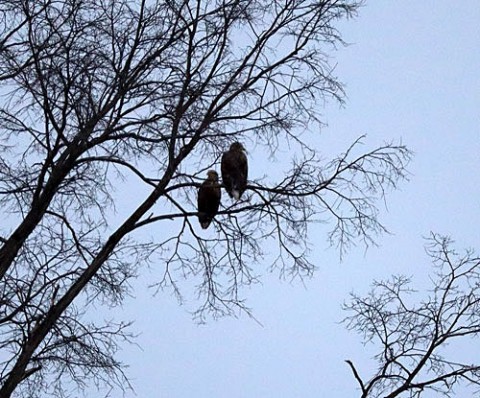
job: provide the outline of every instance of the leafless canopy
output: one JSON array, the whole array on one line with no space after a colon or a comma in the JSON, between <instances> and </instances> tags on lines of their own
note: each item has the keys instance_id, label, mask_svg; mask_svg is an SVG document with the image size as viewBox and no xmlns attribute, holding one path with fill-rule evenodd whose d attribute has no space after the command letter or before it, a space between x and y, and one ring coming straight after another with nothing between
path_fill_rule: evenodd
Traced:
<instances>
[{"instance_id":1,"label":"leafless canopy","mask_svg":"<svg viewBox=\"0 0 480 398\"><path fill-rule=\"evenodd\" d=\"M365 342L371 342L379 346L379 351L375 358L378 364L378 371L368 379L363 379L351 360L347 361L361 389L361 397L386 397L391 398L399 396L418 397L428 391L434 391L440 395L454 398L456 389L461 384L468 385L478 391L480 384L480 364L471 363L460 356L458 351L448 345L462 342L468 345L468 337L476 337L480 335L480 257L472 251L467 251L463 256L456 253L449 238L432 234L426 251L433 261L435 272L432 278L433 289L422 299L417 299L417 292L410 287L410 279L401 276L395 277L388 281L374 283L373 289L367 297L352 296L345 309L352 314L345 319L347 327L361 334Z\"/></svg>"},{"instance_id":2,"label":"leafless canopy","mask_svg":"<svg viewBox=\"0 0 480 398\"><path fill-rule=\"evenodd\" d=\"M92 303L114 305L121 302L142 262L150 262L159 273L158 286L168 286L181 294L176 281L185 276L196 282L200 299L199 318L208 310L215 315L227 314L244 304L238 290L258 277L255 265L269 262L288 274L311 274L313 267L306 258L308 224L314 221L331 222L330 242L343 250L360 239L368 244L384 228L377 219L376 201L405 176L405 166L411 153L403 146L389 143L362 154L359 140L343 154L320 154L298 132L319 129L319 102L329 97L341 100L343 92L328 63L327 52L342 43L334 22L355 13L360 3L353 0L13 0L0 2L0 148L0 202L3 218L0 233L0 397L67 393L72 384L81 387L87 382L126 385L121 364L113 358L119 341L130 338L124 323L95 324L90 317ZM199 230L195 206L197 189L207 170L218 168L219 157L234 140L246 145L252 165L257 150L271 155L291 153L291 168L284 162L282 176L265 177L252 169L244 201L235 204L224 200L219 214L206 233ZM264 252L267 240L275 243L276 251Z\"/></svg>"}]
</instances>

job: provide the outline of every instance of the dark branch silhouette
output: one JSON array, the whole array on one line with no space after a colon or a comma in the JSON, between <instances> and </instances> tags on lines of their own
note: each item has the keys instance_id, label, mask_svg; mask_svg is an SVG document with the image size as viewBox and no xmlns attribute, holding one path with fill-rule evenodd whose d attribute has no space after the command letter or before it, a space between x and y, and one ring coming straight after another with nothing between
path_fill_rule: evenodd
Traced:
<instances>
[{"instance_id":1,"label":"dark branch silhouette","mask_svg":"<svg viewBox=\"0 0 480 398\"><path fill-rule=\"evenodd\" d=\"M344 309L351 313L344 321L348 329L356 331L363 336L364 342L370 342L379 346L379 350L375 357L378 367L375 374L365 379L361 377L359 371L351 360L346 360L361 389L361 397L384 397L391 398L399 396L418 397L429 391L433 391L444 397L455 397L458 385L470 386L476 392L480 386L480 364L466 361L458 351L452 350L446 351L447 346L480 335L480 257L469 249L463 256L456 253L449 238L432 234L427 247L427 252L433 263L435 272L431 279L433 285L421 299L416 299L418 292L412 289L408 278L399 275L387 281L374 283L373 288L368 296L362 297L353 294Z\"/></svg>"}]
</instances>

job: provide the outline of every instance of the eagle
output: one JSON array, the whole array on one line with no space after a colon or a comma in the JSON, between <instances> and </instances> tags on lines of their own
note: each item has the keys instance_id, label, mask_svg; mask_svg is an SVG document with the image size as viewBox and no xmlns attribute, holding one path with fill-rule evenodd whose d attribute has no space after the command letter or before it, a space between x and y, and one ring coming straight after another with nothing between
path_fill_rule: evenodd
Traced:
<instances>
[{"instance_id":1,"label":"eagle","mask_svg":"<svg viewBox=\"0 0 480 398\"><path fill-rule=\"evenodd\" d=\"M201 185L198 191L198 202L197 200L198 217L200 224L203 229L207 229L213 219L218 212L221 196L221 191L219 183L218 173L212 169L207 172L207 178Z\"/></svg>"},{"instance_id":2,"label":"eagle","mask_svg":"<svg viewBox=\"0 0 480 398\"><path fill-rule=\"evenodd\" d=\"M224 152L221 161L221 170L223 183L227 192L232 199L239 200L246 188L248 172L248 164L245 149L242 144L238 142L233 142L228 151Z\"/></svg>"}]
</instances>

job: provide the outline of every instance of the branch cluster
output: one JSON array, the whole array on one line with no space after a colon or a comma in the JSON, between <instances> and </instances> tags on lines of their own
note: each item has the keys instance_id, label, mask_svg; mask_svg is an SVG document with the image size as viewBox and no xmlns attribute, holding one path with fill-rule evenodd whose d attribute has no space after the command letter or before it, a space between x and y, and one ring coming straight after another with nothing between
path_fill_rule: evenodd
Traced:
<instances>
[{"instance_id":1,"label":"branch cluster","mask_svg":"<svg viewBox=\"0 0 480 398\"><path fill-rule=\"evenodd\" d=\"M356 331L363 336L364 341L378 344L382 348L375 357L378 364L377 372L368 379L362 379L352 361L347 361L362 391L361 397L386 397L393 398L402 394L411 397L419 397L425 392L430 390L447 397L453 397L459 384L465 383L478 389L480 385L480 365L464 361L455 350L446 350L447 346L456 342L460 338L480 336L480 257L472 251L467 251L464 255L460 255L451 248L452 242L448 237L432 234L427 245L427 252L433 263L435 272L432 278L433 289L422 300L415 299L417 292L410 287L410 280L402 275L383 282L375 282L372 291L365 298L354 294L344 308L351 313L344 321L348 329Z\"/></svg>"}]
</instances>

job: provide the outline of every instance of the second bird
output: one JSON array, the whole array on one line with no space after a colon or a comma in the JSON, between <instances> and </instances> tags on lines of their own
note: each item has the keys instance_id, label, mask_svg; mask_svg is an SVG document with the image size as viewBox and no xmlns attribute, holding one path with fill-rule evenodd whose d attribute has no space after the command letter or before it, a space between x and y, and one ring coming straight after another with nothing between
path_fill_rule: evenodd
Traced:
<instances>
[{"instance_id":1,"label":"second bird","mask_svg":"<svg viewBox=\"0 0 480 398\"><path fill-rule=\"evenodd\" d=\"M218 181L218 176L217 172L213 170L209 170L207 174L207 179L203 182L198 191L198 218L202 228L206 230L217 213L219 208L221 197L221 190Z\"/></svg>"},{"instance_id":2,"label":"second bird","mask_svg":"<svg viewBox=\"0 0 480 398\"><path fill-rule=\"evenodd\" d=\"M226 190L230 197L239 200L246 188L248 173L248 164L245 149L242 144L238 142L234 142L230 147L231 148L222 155L221 166L222 179Z\"/></svg>"}]
</instances>

